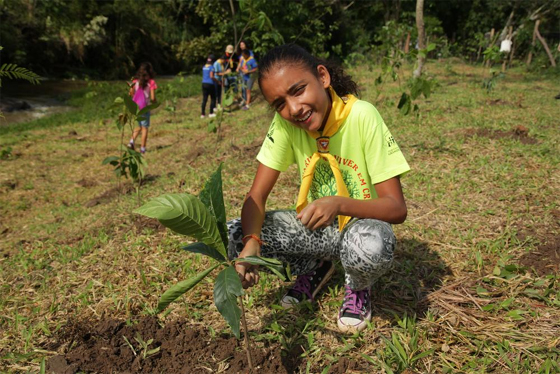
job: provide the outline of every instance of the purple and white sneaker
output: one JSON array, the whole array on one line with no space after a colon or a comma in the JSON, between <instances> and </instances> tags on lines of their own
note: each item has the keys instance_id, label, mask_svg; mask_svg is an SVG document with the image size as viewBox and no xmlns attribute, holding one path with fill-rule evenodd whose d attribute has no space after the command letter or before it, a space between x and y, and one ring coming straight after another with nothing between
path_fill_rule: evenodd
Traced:
<instances>
[{"instance_id":1,"label":"purple and white sneaker","mask_svg":"<svg viewBox=\"0 0 560 374\"><path fill-rule=\"evenodd\" d=\"M292 308L299 303L305 300L313 301L315 297L323 286L325 285L334 273L335 269L334 264L329 261L323 261L318 268L311 272L310 273L298 276L293 286L283 297L280 304L286 309Z\"/></svg>"},{"instance_id":2,"label":"purple and white sneaker","mask_svg":"<svg viewBox=\"0 0 560 374\"><path fill-rule=\"evenodd\" d=\"M339 329L342 332L349 332L353 333L363 330L371 319L371 292L369 288L364 290L356 291L352 290L348 285L345 285L345 294L342 306L341 306L337 320Z\"/></svg>"}]
</instances>

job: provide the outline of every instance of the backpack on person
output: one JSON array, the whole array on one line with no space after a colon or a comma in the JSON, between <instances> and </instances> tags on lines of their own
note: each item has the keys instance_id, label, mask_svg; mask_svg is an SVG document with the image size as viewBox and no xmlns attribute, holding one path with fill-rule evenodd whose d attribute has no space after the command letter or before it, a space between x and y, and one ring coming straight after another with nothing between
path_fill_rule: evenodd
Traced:
<instances>
[{"instance_id":1,"label":"backpack on person","mask_svg":"<svg viewBox=\"0 0 560 374\"><path fill-rule=\"evenodd\" d=\"M133 97L133 101L138 105L139 110L141 110L148 105L147 104L146 98L144 93L144 89L141 88L138 82L136 82L136 91Z\"/></svg>"}]
</instances>

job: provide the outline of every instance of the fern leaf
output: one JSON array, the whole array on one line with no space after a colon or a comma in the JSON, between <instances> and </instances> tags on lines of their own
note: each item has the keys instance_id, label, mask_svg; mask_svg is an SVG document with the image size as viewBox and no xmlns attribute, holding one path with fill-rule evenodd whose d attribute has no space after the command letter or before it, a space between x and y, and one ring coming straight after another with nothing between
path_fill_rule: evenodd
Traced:
<instances>
[{"instance_id":1,"label":"fern leaf","mask_svg":"<svg viewBox=\"0 0 560 374\"><path fill-rule=\"evenodd\" d=\"M27 69L22 67L18 67L17 64L8 64L4 63L0 68L0 77L6 77L13 79L23 79L28 81L33 84L39 84L40 76L37 74ZM1 78L0 79L0 88L1 86Z\"/></svg>"}]
</instances>

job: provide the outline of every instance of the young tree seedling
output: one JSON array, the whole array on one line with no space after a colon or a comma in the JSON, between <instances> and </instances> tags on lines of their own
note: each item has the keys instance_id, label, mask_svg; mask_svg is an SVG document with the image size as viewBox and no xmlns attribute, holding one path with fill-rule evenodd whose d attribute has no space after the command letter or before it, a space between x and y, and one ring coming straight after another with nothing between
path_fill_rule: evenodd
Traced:
<instances>
[{"instance_id":1,"label":"young tree seedling","mask_svg":"<svg viewBox=\"0 0 560 374\"><path fill-rule=\"evenodd\" d=\"M137 196L139 199L139 189L145 174L147 164L142 154L134 150L123 145L124 135L124 131L127 126L132 133L135 123L145 119L144 115L151 110L158 107L159 103L153 103L140 110L138 106L127 93L125 95L116 98L112 108L120 108L120 112L116 121L117 128L121 131L121 135L119 151L121 152L121 156L110 156L105 158L102 163L104 165L109 164L114 167L114 172L119 183L122 176L126 178L130 175L135 184Z\"/></svg>"},{"instance_id":2,"label":"young tree seedling","mask_svg":"<svg viewBox=\"0 0 560 374\"><path fill-rule=\"evenodd\" d=\"M231 328L236 337L240 339L240 319L242 320L244 331L245 348L250 369L253 371L253 367L248 337L248 331L245 316L242 297L244 293L242 285L235 268L235 260L228 260L227 252L228 244L228 237L225 208L223 199L221 169L221 163L217 170L211 175L204 188L198 197L190 194L165 194L150 201L133 212L138 214L157 219L161 224L175 232L184 235L193 237L199 241L182 248L188 251L205 255L215 260L214 264L190 278L179 282L166 291L161 297L158 303L157 312L161 312L172 302L195 286L210 274L216 268L223 268L214 280L214 304ZM266 267L283 280L289 280L289 269L284 267L280 260L251 256L238 260L244 262ZM238 304L239 297L241 308Z\"/></svg>"}]
</instances>

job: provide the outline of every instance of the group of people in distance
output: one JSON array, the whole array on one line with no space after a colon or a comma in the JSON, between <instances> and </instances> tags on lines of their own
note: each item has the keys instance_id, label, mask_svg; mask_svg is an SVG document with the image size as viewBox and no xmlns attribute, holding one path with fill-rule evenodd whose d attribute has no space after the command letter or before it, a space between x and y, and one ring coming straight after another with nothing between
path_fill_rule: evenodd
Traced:
<instances>
[{"instance_id":1,"label":"group of people in distance","mask_svg":"<svg viewBox=\"0 0 560 374\"><path fill-rule=\"evenodd\" d=\"M257 157L258 165L253 182L245 198L240 217L227 223L229 238L228 255L230 259L237 259L235 267L243 287L248 289L259 282L259 266L243 261L248 256L261 256L279 259L290 266L291 273L297 277L293 285L278 302L283 307L299 311L302 303L315 301L336 270L335 261L340 263L344 276L344 293L340 307L335 317L340 331L352 333L366 328L372 316L372 289L382 275L391 269L396 240L391 224L403 223L407 215L407 207L399 178L411 169L397 143L376 108L371 104L358 98L357 84L338 65L317 58L294 43L273 48L261 59L258 68L258 82L263 97L275 114ZM235 60L232 46L227 46L225 56L219 59L219 69L214 68L210 57L204 68L202 116L208 98L212 97L210 115L215 105L217 87L234 85L235 72L241 72L246 83L244 98L246 108L250 103L251 78L257 67L250 63L252 56L245 43L242 53L244 62ZM302 180L295 209L266 211L266 202L281 173L293 164L297 165ZM131 95L136 87L147 87L144 92L151 95L156 85L150 81L150 74L139 71L137 81L131 89Z\"/></svg>"},{"instance_id":2,"label":"group of people in distance","mask_svg":"<svg viewBox=\"0 0 560 374\"><path fill-rule=\"evenodd\" d=\"M209 97L210 99L210 108L208 117L215 117L216 103L221 104L222 93L232 89L237 94L241 87L242 101L242 110L249 110L251 102L251 91L254 84L256 73L258 69L258 64L255 58L253 51L249 49L246 41L240 41L238 53L235 52L233 45L227 45L224 55L216 59L211 53L208 57L205 64L202 69L202 91L203 95L201 109L201 118L206 118L206 108Z\"/></svg>"},{"instance_id":3,"label":"group of people in distance","mask_svg":"<svg viewBox=\"0 0 560 374\"><path fill-rule=\"evenodd\" d=\"M206 118L206 105L210 96L210 111L207 117L215 117L216 103L221 103L222 93L232 88L236 94L241 87L242 98L242 110L249 110L251 102L251 91L254 84L258 65L253 52L249 48L246 41L240 41L239 46L239 53L235 53L233 45L228 45L223 56L215 60L214 55L209 55L205 64L202 69L202 89L203 97L201 111L201 118ZM134 78L130 84L129 94L141 109L157 100L155 93L157 85L154 79L155 75L152 65L148 62L144 62L140 66ZM145 155L150 123L150 111L143 115L143 119L138 122L138 127L134 129L130 140L127 146L135 150L136 139L141 133L141 143L140 152Z\"/></svg>"}]
</instances>

